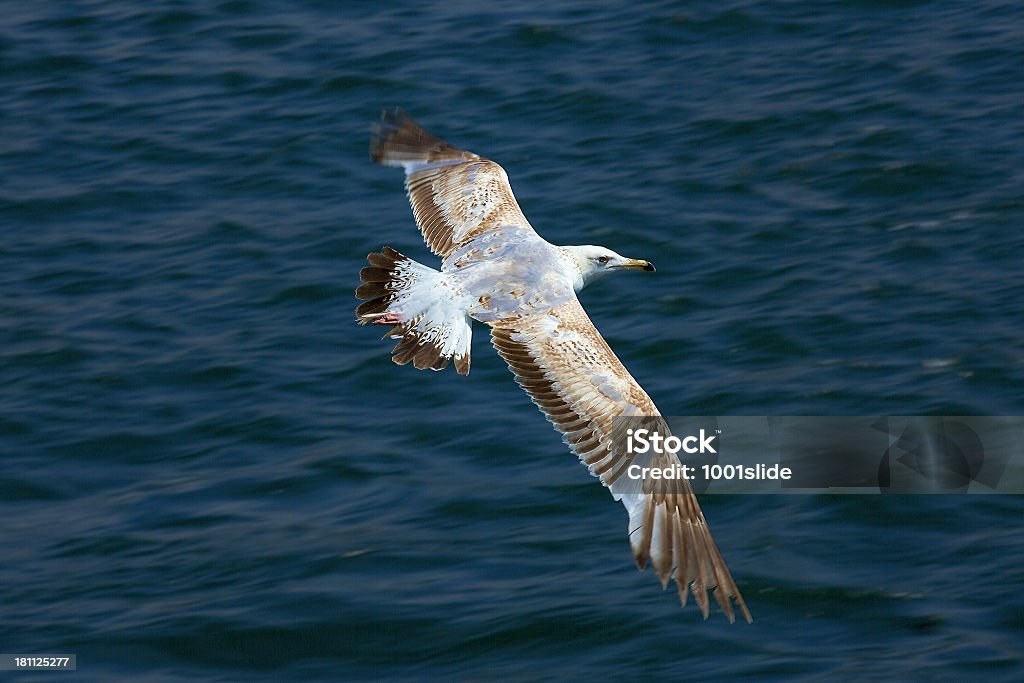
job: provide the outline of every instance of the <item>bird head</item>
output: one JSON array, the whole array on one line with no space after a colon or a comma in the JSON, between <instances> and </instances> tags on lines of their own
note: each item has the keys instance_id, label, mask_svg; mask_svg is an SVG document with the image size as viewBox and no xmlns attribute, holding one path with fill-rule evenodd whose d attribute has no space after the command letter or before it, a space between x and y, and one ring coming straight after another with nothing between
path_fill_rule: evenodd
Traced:
<instances>
[{"instance_id":1,"label":"bird head","mask_svg":"<svg viewBox=\"0 0 1024 683\"><path fill-rule=\"evenodd\" d=\"M594 280L608 273L623 270L641 270L650 272L655 271L654 265L646 260L628 258L602 246L584 245L561 247L575 264L578 274L574 288L578 291Z\"/></svg>"}]
</instances>

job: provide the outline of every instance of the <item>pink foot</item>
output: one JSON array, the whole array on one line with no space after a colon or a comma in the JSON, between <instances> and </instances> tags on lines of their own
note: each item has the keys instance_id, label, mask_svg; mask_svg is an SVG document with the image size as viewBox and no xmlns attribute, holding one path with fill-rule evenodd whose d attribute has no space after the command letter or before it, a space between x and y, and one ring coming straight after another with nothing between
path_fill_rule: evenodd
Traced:
<instances>
[{"instance_id":1,"label":"pink foot","mask_svg":"<svg viewBox=\"0 0 1024 683\"><path fill-rule=\"evenodd\" d=\"M400 322L398 315L393 313L388 313L376 318L373 322L373 324L388 325L394 325Z\"/></svg>"}]
</instances>

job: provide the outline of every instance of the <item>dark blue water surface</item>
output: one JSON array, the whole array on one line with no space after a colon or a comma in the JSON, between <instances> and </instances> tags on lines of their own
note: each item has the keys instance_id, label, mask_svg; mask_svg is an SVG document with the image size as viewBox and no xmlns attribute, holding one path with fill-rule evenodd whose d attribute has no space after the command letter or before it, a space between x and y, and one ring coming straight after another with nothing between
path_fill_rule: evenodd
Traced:
<instances>
[{"instance_id":1,"label":"dark blue water surface","mask_svg":"<svg viewBox=\"0 0 1024 683\"><path fill-rule=\"evenodd\" d=\"M0 653L77 653L78 674L26 674L17 680L555 679L1024 680L1024 499L1020 496L705 496L704 510L756 620L750 625L707 620L631 566L625 512L579 464L517 387L478 327L470 377L395 367L377 333L354 325L352 293L366 254L386 244L434 265L411 220L400 172L368 163L369 124L397 104L448 140L501 162L532 225L555 243L596 243L657 263L657 274L627 274L595 284L581 298L612 347L667 415L1023 414L1024 390L1024 3L1009 1L588 3L162 2L5 3L0 32Z\"/></svg>"}]
</instances>

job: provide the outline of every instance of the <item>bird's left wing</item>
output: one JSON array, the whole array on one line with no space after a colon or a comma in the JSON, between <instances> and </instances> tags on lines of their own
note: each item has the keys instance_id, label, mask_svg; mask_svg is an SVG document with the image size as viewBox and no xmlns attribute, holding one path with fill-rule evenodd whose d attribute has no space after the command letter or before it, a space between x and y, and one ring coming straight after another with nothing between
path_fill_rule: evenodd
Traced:
<instances>
[{"instance_id":1,"label":"bird's left wing","mask_svg":"<svg viewBox=\"0 0 1024 683\"><path fill-rule=\"evenodd\" d=\"M666 437L670 432L652 400L622 365L584 311L576 297L543 314L493 325L492 342L523 388L564 437L565 442L594 475L625 505L629 513L629 538L637 565L642 570L649 559L664 586L674 577L684 606L689 586L706 619L709 611L707 591L714 589L713 595L731 622L734 618L733 599L745 620L751 621L750 613L714 541L694 493L686 479L651 481L627 476L629 465L666 468L679 461L670 453L629 454L625 450L625 422L614 418L621 416L644 418Z\"/></svg>"}]
</instances>

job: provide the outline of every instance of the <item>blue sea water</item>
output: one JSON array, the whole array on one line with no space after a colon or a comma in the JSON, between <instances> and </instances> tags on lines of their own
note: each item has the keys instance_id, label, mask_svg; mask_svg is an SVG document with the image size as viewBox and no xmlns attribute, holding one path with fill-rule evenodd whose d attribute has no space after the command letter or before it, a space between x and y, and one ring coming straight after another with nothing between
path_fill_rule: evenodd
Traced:
<instances>
[{"instance_id":1,"label":"blue sea water","mask_svg":"<svg viewBox=\"0 0 1024 683\"><path fill-rule=\"evenodd\" d=\"M731 625L717 612L706 622L631 564L624 511L578 463L512 380L478 326L470 377L395 366L375 331L354 325L352 293L366 254L386 244L433 264L415 229L397 171L368 163L369 128L382 108L399 105L443 138L502 163L532 225L554 243L597 243L657 263L657 274L628 274L596 284L581 297L598 328L665 413L680 415L1022 415L1024 401L1024 4L1002 1L589 3L160 2L6 3L0 30L0 653L77 653L77 674L10 674L16 680L356 680L628 678L798 680L1021 680L1024 676L1024 499L1020 496L705 496L702 506L756 621Z\"/></svg>"}]
</instances>

